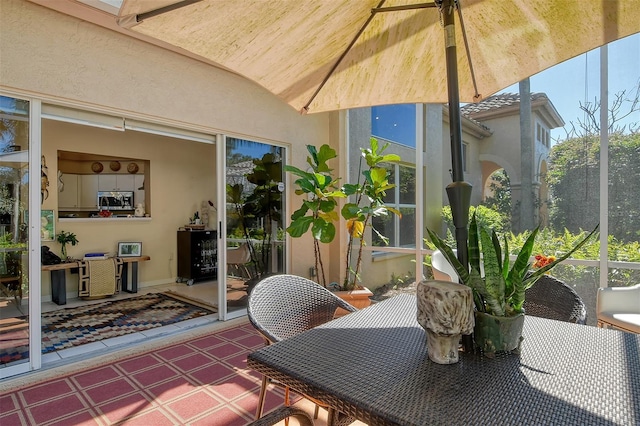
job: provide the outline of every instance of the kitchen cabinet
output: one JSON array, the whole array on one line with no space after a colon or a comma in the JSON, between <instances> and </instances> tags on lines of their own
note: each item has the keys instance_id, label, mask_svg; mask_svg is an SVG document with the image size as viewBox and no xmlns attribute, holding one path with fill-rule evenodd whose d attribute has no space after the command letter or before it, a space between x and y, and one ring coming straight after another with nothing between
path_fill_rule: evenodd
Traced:
<instances>
[{"instance_id":1,"label":"kitchen cabinet","mask_svg":"<svg viewBox=\"0 0 640 426\"><path fill-rule=\"evenodd\" d=\"M62 174L62 181L64 184L62 187L62 192L58 192L58 203L59 209L64 209L77 208L80 206L79 195L79 175L73 174Z\"/></svg>"},{"instance_id":2,"label":"kitchen cabinet","mask_svg":"<svg viewBox=\"0 0 640 426\"><path fill-rule=\"evenodd\" d=\"M192 285L196 280L217 279L217 232L212 230L187 230L183 231L178 231L177 240L177 259L178 263L177 267L178 275L176 282L181 282L186 281L188 285Z\"/></svg>"},{"instance_id":3,"label":"kitchen cabinet","mask_svg":"<svg viewBox=\"0 0 640 426\"><path fill-rule=\"evenodd\" d=\"M98 176L98 191L135 191L135 175L131 174L106 174Z\"/></svg>"},{"instance_id":4,"label":"kitchen cabinet","mask_svg":"<svg viewBox=\"0 0 640 426\"><path fill-rule=\"evenodd\" d=\"M98 177L99 176L93 175L80 175L80 206L84 208L97 208Z\"/></svg>"}]
</instances>

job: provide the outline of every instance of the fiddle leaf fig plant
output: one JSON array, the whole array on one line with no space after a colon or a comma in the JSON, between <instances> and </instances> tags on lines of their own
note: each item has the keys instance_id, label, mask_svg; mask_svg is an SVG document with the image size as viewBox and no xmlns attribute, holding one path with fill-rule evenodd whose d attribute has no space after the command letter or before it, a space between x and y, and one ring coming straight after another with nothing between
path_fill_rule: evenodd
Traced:
<instances>
[{"instance_id":1,"label":"fiddle leaf fig plant","mask_svg":"<svg viewBox=\"0 0 640 426\"><path fill-rule=\"evenodd\" d=\"M377 139L372 137L369 148L361 148L358 183L352 184L345 184L342 189L346 196L354 196L351 202L345 204L340 212L347 221L347 227L349 234L349 239L347 247L345 279L343 286L343 290L351 291L359 286L363 250L366 245L364 231L369 226L383 242L388 243L388 238L380 234L372 225L372 218L387 215L391 213L401 217L400 211L387 205L384 200L387 191L397 186L389 182L390 170L384 165L402 161L398 154L383 154L390 144L388 143L380 147ZM355 262L355 267L352 266L352 252L355 239L359 239L357 256ZM367 167L363 169L363 160Z\"/></svg>"},{"instance_id":2,"label":"fiddle leaf fig plant","mask_svg":"<svg viewBox=\"0 0 640 426\"><path fill-rule=\"evenodd\" d=\"M476 311L487 313L496 316L513 316L523 312L523 306L525 299L525 291L534 285L541 276L549 271L559 263L568 258L577 250L584 246L598 230L598 226L570 250L558 258L531 272L532 266L530 260L539 227L533 230L526 240L518 253L513 265L510 264L509 249L506 237L503 238L503 247L497 233L478 226L474 212L469 228L468 247L469 265L465 266L458 259L453 251L442 238L432 231L427 229L430 238L433 243L455 269L463 284L470 286L473 292ZM484 269L484 277L480 274Z\"/></svg>"},{"instance_id":3,"label":"fiddle leaf fig plant","mask_svg":"<svg viewBox=\"0 0 640 426\"><path fill-rule=\"evenodd\" d=\"M299 177L293 182L297 187L294 193L306 196L300 208L291 215L291 224L286 230L292 237L299 238L310 230L313 236L315 263L315 269L318 273L319 283L325 287L327 286L327 280L321 255L320 243L329 243L334 240L336 232L335 223L340 219L336 209L338 204L337 199L347 197L338 187L338 179L332 176L333 171L326 162L337 157L336 151L325 143L319 149L310 145L306 146L309 154L306 160L310 167L308 171L304 171L294 166L286 165L285 170Z\"/></svg>"}]
</instances>

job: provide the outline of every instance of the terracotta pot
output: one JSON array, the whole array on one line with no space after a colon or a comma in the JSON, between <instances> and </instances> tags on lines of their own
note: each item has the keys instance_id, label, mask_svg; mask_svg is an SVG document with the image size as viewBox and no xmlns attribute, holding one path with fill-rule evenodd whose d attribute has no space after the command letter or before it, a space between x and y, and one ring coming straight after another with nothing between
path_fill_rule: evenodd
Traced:
<instances>
[{"instance_id":1,"label":"terracotta pot","mask_svg":"<svg viewBox=\"0 0 640 426\"><path fill-rule=\"evenodd\" d=\"M522 338L522 333L524 322L524 312L515 316L505 317L494 316L481 312L476 311L475 316L474 339L475 345L479 349L488 357L494 357L496 352L512 352L519 353L520 345Z\"/></svg>"},{"instance_id":2,"label":"terracotta pot","mask_svg":"<svg viewBox=\"0 0 640 426\"><path fill-rule=\"evenodd\" d=\"M371 305L371 298L373 294L368 288L364 288L351 291L339 291L333 292L347 302L358 309L366 308ZM339 317L348 313L350 313L343 309L339 308L336 311L335 317Z\"/></svg>"}]
</instances>

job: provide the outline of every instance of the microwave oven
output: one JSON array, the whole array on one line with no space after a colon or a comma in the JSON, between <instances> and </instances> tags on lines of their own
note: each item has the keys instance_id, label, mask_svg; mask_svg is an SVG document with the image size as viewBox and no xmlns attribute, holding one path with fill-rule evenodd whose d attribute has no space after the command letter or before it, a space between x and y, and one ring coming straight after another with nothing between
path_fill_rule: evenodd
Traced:
<instances>
[{"instance_id":1,"label":"microwave oven","mask_svg":"<svg viewBox=\"0 0 640 426\"><path fill-rule=\"evenodd\" d=\"M99 191L97 196L98 206L99 210L132 210L135 208L134 199L134 193L131 191Z\"/></svg>"}]
</instances>

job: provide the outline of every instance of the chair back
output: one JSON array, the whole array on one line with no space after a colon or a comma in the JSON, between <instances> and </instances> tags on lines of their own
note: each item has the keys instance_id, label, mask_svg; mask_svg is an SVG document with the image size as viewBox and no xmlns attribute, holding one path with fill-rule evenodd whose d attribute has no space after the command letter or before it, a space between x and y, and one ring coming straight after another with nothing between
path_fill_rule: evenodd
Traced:
<instances>
[{"instance_id":1,"label":"chair back","mask_svg":"<svg viewBox=\"0 0 640 426\"><path fill-rule=\"evenodd\" d=\"M253 326L270 342L275 342L283 340L325 323L333 319L337 308L341 308L351 312L357 311L357 309L322 286L304 277L283 274L267 277L262 280L251 290L248 300L248 317Z\"/></svg>"},{"instance_id":2,"label":"chair back","mask_svg":"<svg viewBox=\"0 0 640 426\"><path fill-rule=\"evenodd\" d=\"M459 282L459 278L457 273L453 267L449 263L446 259L441 251L435 250L431 256L431 262L433 274L435 279L439 280L455 282ZM457 250L454 249L453 251L457 256Z\"/></svg>"},{"instance_id":3,"label":"chair back","mask_svg":"<svg viewBox=\"0 0 640 426\"><path fill-rule=\"evenodd\" d=\"M563 282L549 275L543 275L533 286L526 290L524 307L526 315L530 315L572 323L585 324L587 315L586 307L580 297L573 289Z\"/></svg>"},{"instance_id":4,"label":"chair back","mask_svg":"<svg viewBox=\"0 0 640 426\"><path fill-rule=\"evenodd\" d=\"M238 248L227 249L227 263L233 265L243 265L247 263L251 260L250 255L249 246L248 248L248 243L242 243Z\"/></svg>"}]
</instances>

